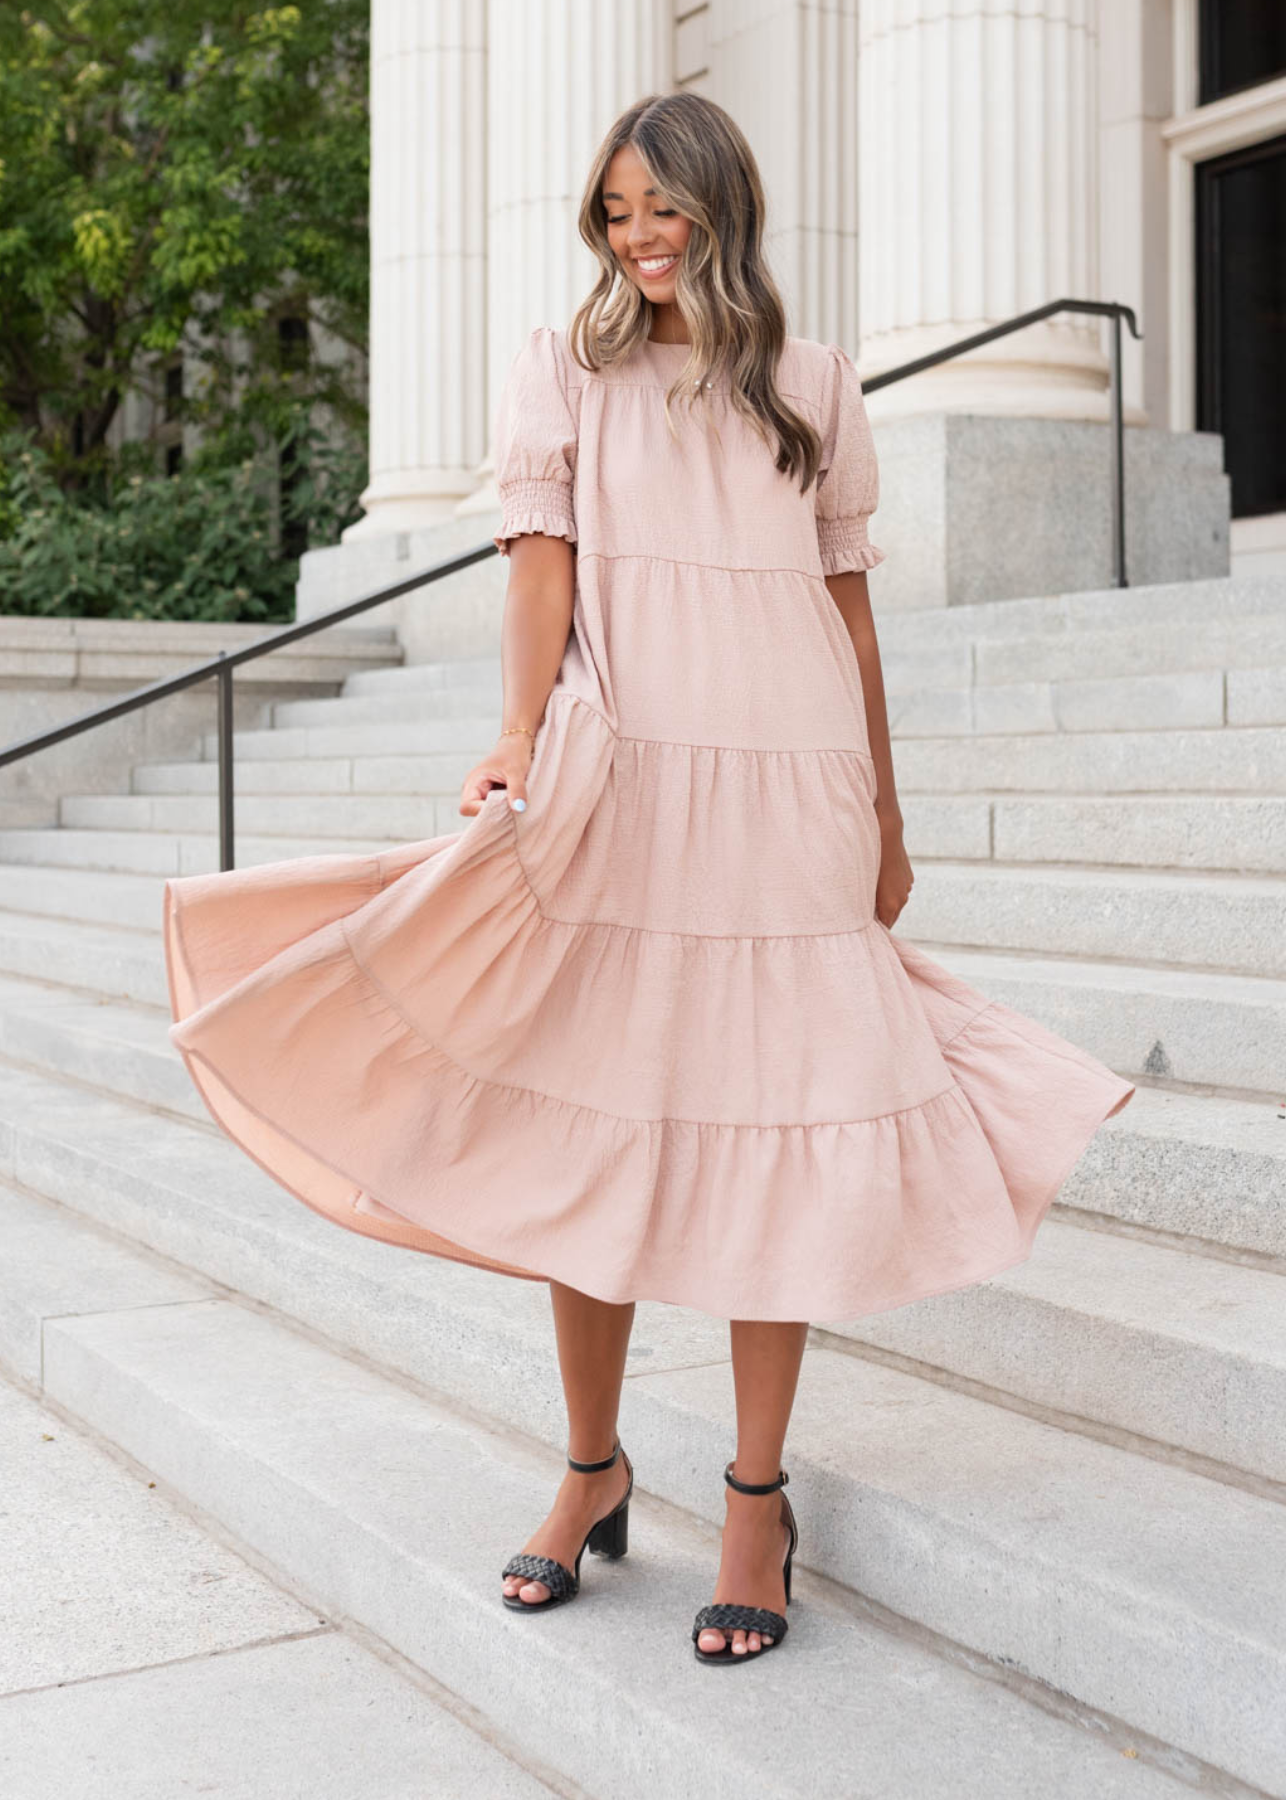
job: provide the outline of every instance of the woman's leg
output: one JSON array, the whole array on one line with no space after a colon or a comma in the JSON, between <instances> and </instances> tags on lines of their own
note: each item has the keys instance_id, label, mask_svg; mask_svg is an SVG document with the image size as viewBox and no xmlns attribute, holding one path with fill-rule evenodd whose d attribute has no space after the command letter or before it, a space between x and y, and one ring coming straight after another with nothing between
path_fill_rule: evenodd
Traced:
<instances>
[{"instance_id":1,"label":"woman's leg","mask_svg":"<svg viewBox=\"0 0 1286 1800\"><path fill-rule=\"evenodd\" d=\"M742 1480L755 1483L774 1481L782 1465L785 1439L807 1336L807 1323L733 1320L730 1325L737 1422L737 1452L732 1472ZM725 1484L726 1510L720 1567L713 1601L761 1606L784 1614L786 1601L782 1568L790 1538L780 1491L763 1496L745 1495ZM760 1633L737 1630L731 1634L734 1654L752 1654L761 1648ZM724 1632L710 1627L699 1634L698 1649L718 1653L728 1640Z\"/></svg>"},{"instance_id":2,"label":"woman's leg","mask_svg":"<svg viewBox=\"0 0 1286 1800\"><path fill-rule=\"evenodd\" d=\"M560 1367L568 1415L568 1453L578 1461L598 1461L611 1454L616 1439L617 1419L626 1355L635 1312L634 1303L609 1304L552 1280L550 1284ZM568 1469L547 1518L522 1548L524 1552L549 1556L571 1568L591 1526L622 1498L630 1481L623 1456L609 1470L588 1474ZM503 1591L532 1604L548 1597L549 1589L542 1583L511 1576L504 1579Z\"/></svg>"}]
</instances>

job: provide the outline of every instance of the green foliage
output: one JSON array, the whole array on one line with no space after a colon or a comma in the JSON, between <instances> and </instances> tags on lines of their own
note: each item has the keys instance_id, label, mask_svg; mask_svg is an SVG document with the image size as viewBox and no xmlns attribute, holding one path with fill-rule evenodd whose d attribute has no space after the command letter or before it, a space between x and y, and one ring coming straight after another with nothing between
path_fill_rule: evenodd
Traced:
<instances>
[{"instance_id":1,"label":"green foliage","mask_svg":"<svg viewBox=\"0 0 1286 1800\"><path fill-rule=\"evenodd\" d=\"M272 497L257 461L199 461L168 478L137 472L123 476L102 499L68 495L58 481L53 459L24 433L12 430L0 437L0 612L49 616L150 618L285 622L292 618L298 560L282 557L275 546ZM316 542L331 543L356 516L364 462L356 450L338 448L320 432L301 423L287 442L300 467L281 522L305 521Z\"/></svg>"},{"instance_id":2,"label":"green foliage","mask_svg":"<svg viewBox=\"0 0 1286 1800\"><path fill-rule=\"evenodd\" d=\"M363 404L351 371L316 362L282 374L275 321L287 309L362 351L367 323L367 0L311 0L311 4L257 8L224 0L35 0L0 12L0 425L20 424L50 451L59 480L84 483L109 464L108 433L125 392L155 382L157 358L181 349L195 375L180 414L214 440L256 424L274 441L302 400L323 406L342 428L363 431Z\"/></svg>"}]
</instances>

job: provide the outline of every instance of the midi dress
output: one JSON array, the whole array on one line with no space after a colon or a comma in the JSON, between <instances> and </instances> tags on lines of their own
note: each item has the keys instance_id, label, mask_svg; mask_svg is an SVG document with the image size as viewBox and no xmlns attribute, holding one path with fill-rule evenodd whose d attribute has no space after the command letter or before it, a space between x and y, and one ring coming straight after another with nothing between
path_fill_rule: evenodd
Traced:
<instances>
[{"instance_id":1,"label":"midi dress","mask_svg":"<svg viewBox=\"0 0 1286 1800\"><path fill-rule=\"evenodd\" d=\"M665 396L690 354L689 345L645 342L614 366L590 372L574 359L564 330L538 326L513 356L494 417L501 554L519 533L547 533L574 546L574 603L565 649L535 740L524 813L497 786L459 829L375 852L338 851L165 881L162 922L175 1043L215 1123L290 1194L347 1230L517 1279L557 1280L608 1302L662 1301L729 1318L843 1322L977 1282L1025 1260L1048 1207L1102 1121L1128 1103L1135 1085L1078 1046L968 984L874 915L881 847L860 666L825 576L881 562L867 529L879 495L876 458L857 371L841 346L789 336L776 366L780 395L819 431L822 473L808 489L775 467L775 450L733 406L726 374L665 416Z\"/></svg>"}]
</instances>

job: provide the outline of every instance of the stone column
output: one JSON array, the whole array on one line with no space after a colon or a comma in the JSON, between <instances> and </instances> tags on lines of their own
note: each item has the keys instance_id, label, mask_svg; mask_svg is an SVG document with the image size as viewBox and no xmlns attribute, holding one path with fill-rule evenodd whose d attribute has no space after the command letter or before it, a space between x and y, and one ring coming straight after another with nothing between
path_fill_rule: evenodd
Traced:
<instances>
[{"instance_id":1,"label":"stone column","mask_svg":"<svg viewBox=\"0 0 1286 1800\"><path fill-rule=\"evenodd\" d=\"M713 0L689 20L686 31L704 26L700 50L710 75L698 85L733 115L752 145L766 192L768 224L766 247L772 271L784 294L790 333L854 347L858 316L858 0L830 0L822 7L809 0L759 0L749 9L741 0Z\"/></svg>"},{"instance_id":2,"label":"stone column","mask_svg":"<svg viewBox=\"0 0 1286 1800\"><path fill-rule=\"evenodd\" d=\"M467 0L371 0L371 170L370 473L362 500L367 515L345 534L346 542L433 524L450 513L472 484L471 471L485 447L486 34L482 11Z\"/></svg>"},{"instance_id":3,"label":"stone column","mask_svg":"<svg viewBox=\"0 0 1286 1800\"><path fill-rule=\"evenodd\" d=\"M860 28L861 368L873 373L1061 296L1099 298L1096 0L1034 0L1015 9L1011 0L862 0ZM1061 319L1037 326L874 397L872 417L940 410L1023 414L1062 419L1104 419L1106 370L1097 323Z\"/></svg>"},{"instance_id":4,"label":"stone column","mask_svg":"<svg viewBox=\"0 0 1286 1800\"><path fill-rule=\"evenodd\" d=\"M669 90L672 64L673 0L615 0L608 6L585 0L489 0L485 8L488 35L487 246L488 400L492 408L513 356L534 324L565 326L592 285L597 265L577 230L577 213L591 158L609 124L627 105L649 93Z\"/></svg>"}]
</instances>

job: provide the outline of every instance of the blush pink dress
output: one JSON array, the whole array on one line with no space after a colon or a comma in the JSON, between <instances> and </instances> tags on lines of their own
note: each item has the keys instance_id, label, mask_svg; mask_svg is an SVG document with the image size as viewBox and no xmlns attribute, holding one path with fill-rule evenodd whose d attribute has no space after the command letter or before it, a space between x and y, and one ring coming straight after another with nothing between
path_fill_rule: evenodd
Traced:
<instances>
[{"instance_id":1,"label":"blush pink dress","mask_svg":"<svg viewBox=\"0 0 1286 1800\"><path fill-rule=\"evenodd\" d=\"M513 359L495 419L502 553L518 533L552 534L576 545L573 623L529 766L529 810L517 815L497 788L458 830L371 854L339 852L166 881L163 914L175 1044L216 1123L287 1190L341 1227L520 1278L556 1279L606 1301L659 1300L730 1318L840 1322L973 1283L1026 1259L1049 1204L1102 1121L1130 1100L1134 1084L1037 1022L976 991L874 917L880 841L859 664L823 576L879 563L867 526L877 498L876 461L856 369L839 346L790 337L777 370L782 396L819 430L824 473L807 492L774 467L774 452L732 405L725 377L666 422L664 400L689 346L644 343L621 365L593 374L576 364L563 331L538 326Z\"/></svg>"}]
</instances>

